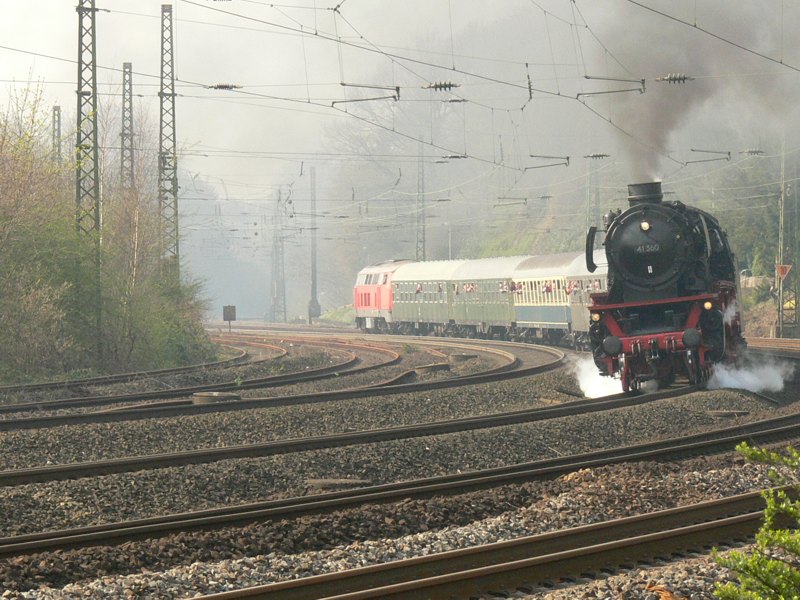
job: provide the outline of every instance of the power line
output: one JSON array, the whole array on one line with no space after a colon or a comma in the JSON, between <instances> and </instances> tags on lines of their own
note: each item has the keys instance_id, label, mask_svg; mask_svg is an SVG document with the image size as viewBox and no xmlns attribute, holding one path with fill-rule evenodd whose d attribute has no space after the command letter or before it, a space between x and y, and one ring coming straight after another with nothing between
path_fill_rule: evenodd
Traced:
<instances>
[{"instance_id":1,"label":"power line","mask_svg":"<svg viewBox=\"0 0 800 600\"><path fill-rule=\"evenodd\" d=\"M223 14L255 22L299 34L304 35L369 52L379 54L392 59L457 73L478 79L527 91L528 89L527 83L523 85L468 71L410 57L388 52L375 46L371 47L351 42L322 33L316 32L312 33L303 29L299 29L235 12L198 3L193 0L181 0L181 2ZM556 93L541 89L535 88L536 92L548 95L559 96Z\"/></svg>"},{"instance_id":2,"label":"power line","mask_svg":"<svg viewBox=\"0 0 800 600\"><path fill-rule=\"evenodd\" d=\"M776 59L740 44L704 28L699 26L695 23L688 22L643 4L635 0L627 0L628 2L653 13L673 21L697 30L718 40L758 57L783 66L797 72L800 72L800 68L786 63L782 60Z\"/></svg>"}]
</instances>

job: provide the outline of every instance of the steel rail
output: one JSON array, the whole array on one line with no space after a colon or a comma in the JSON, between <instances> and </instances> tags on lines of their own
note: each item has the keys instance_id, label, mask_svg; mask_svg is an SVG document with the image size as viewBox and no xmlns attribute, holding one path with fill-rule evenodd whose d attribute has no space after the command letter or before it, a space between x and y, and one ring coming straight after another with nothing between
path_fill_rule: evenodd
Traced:
<instances>
[{"instance_id":1,"label":"steel rail","mask_svg":"<svg viewBox=\"0 0 800 600\"><path fill-rule=\"evenodd\" d=\"M206 600L231 600L241 598L269 598L273 600L299 600L309 598L329 599L482 597L486 595L502 595L524 584L526 588L572 576L591 575L610 566L631 566L651 558L668 558L670 554L744 538L754 534L763 516L764 501L760 491L726 498L495 543L309 577L202 596Z\"/></svg>"},{"instance_id":2,"label":"steel rail","mask_svg":"<svg viewBox=\"0 0 800 600\"><path fill-rule=\"evenodd\" d=\"M352 352L345 352L344 359L339 363L307 371L270 376L239 382L231 381L214 384L206 384L161 390L106 396L95 396L23 403L0 405L0 414L27 411L83 407L88 406L101 406L105 404L143 400L187 396L200 391L226 391L251 387L268 386L272 381L276 384L292 381L292 377L306 379L314 375L332 373L339 369L346 368L357 363L357 358ZM261 343L261 348L272 348L281 352L277 356L257 361L253 363L268 362L286 355L287 351L282 348ZM256 346L255 340L248 342L241 342ZM395 360L399 360L399 355L394 353Z\"/></svg>"}]
</instances>

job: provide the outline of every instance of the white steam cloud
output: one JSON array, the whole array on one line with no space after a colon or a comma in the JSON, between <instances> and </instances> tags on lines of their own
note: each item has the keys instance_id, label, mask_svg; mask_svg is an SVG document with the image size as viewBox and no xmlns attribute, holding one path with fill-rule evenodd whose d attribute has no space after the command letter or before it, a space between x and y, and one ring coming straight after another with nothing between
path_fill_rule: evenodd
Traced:
<instances>
[{"instance_id":1,"label":"white steam cloud","mask_svg":"<svg viewBox=\"0 0 800 600\"><path fill-rule=\"evenodd\" d=\"M723 314L723 320L725 324L729 325L732 323L733 319L736 314L737 310L737 305L736 301L732 301L726 308Z\"/></svg>"},{"instance_id":2,"label":"white steam cloud","mask_svg":"<svg viewBox=\"0 0 800 600\"><path fill-rule=\"evenodd\" d=\"M708 383L708 389L730 388L747 390L752 392L781 391L784 387L784 383L794 375L794 365L786 363L778 363L763 361L742 366L716 365L712 376Z\"/></svg>"},{"instance_id":3,"label":"white steam cloud","mask_svg":"<svg viewBox=\"0 0 800 600\"><path fill-rule=\"evenodd\" d=\"M773 361L759 357L748 356L746 363L738 366L721 364L716 365L712 376L707 385L708 389L734 388L757 392L775 392L783 390L786 381L793 377L795 369L793 364ZM622 392L620 378L601 376L591 356L571 359L569 365L578 382L580 389L587 398L597 398ZM647 392L657 391L658 385L656 381L643 382L642 391Z\"/></svg>"},{"instance_id":4,"label":"white steam cloud","mask_svg":"<svg viewBox=\"0 0 800 600\"><path fill-rule=\"evenodd\" d=\"M584 395L588 398L596 398L622 392L622 386L619 378L606 377L600 375L597 367L591 357L581 357L570 360L570 367L573 372Z\"/></svg>"}]
</instances>

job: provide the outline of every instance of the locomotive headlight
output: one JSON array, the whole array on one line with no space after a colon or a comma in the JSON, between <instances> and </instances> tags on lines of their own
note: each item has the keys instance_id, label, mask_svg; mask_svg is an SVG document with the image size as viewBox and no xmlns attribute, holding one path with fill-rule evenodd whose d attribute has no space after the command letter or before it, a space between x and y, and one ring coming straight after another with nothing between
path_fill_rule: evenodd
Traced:
<instances>
[{"instance_id":1,"label":"locomotive headlight","mask_svg":"<svg viewBox=\"0 0 800 600\"><path fill-rule=\"evenodd\" d=\"M646 232L649 231L650 227L651 227L648 221L642 221L640 225L641 229Z\"/></svg>"},{"instance_id":2,"label":"locomotive headlight","mask_svg":"<svg viewBox=\"0 0 800 600\"><path fill-rule=\"evenodd\" d=\"M712 302L710 301L706 301L703 306L705 310L711 310L713 306Z\"/></svg>"},{"instance_id":3,"label":"locomotive headlight","mask_svg":"<svg viewBox=\"0 0 800 600\"><path fill-rule=\"evenodd\" d=\"M598 322L600 319L601 318L599 313L591 313L591 320L595 322Z\"/></svg>"}]
</instances>

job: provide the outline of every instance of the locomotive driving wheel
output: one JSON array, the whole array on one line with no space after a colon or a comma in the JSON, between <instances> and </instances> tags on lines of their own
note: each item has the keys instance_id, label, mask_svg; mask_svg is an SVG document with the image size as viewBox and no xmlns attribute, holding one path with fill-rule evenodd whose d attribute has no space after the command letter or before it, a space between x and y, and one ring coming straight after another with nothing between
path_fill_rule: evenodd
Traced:
<instances>
[{"instance_id":1,"label":"locomotive driving wheel","mask_svg":"<svg viewBox=\"0 0 800 600\"><path fill-rule=\"evenodd\" d=\"M687 373L690 383L694 385L700 385L705 383L710 378L711 370L707 364L701 364L701 360L698 354L694 351L688 351L686 358Z\"/></svg>"}]
</instances>

